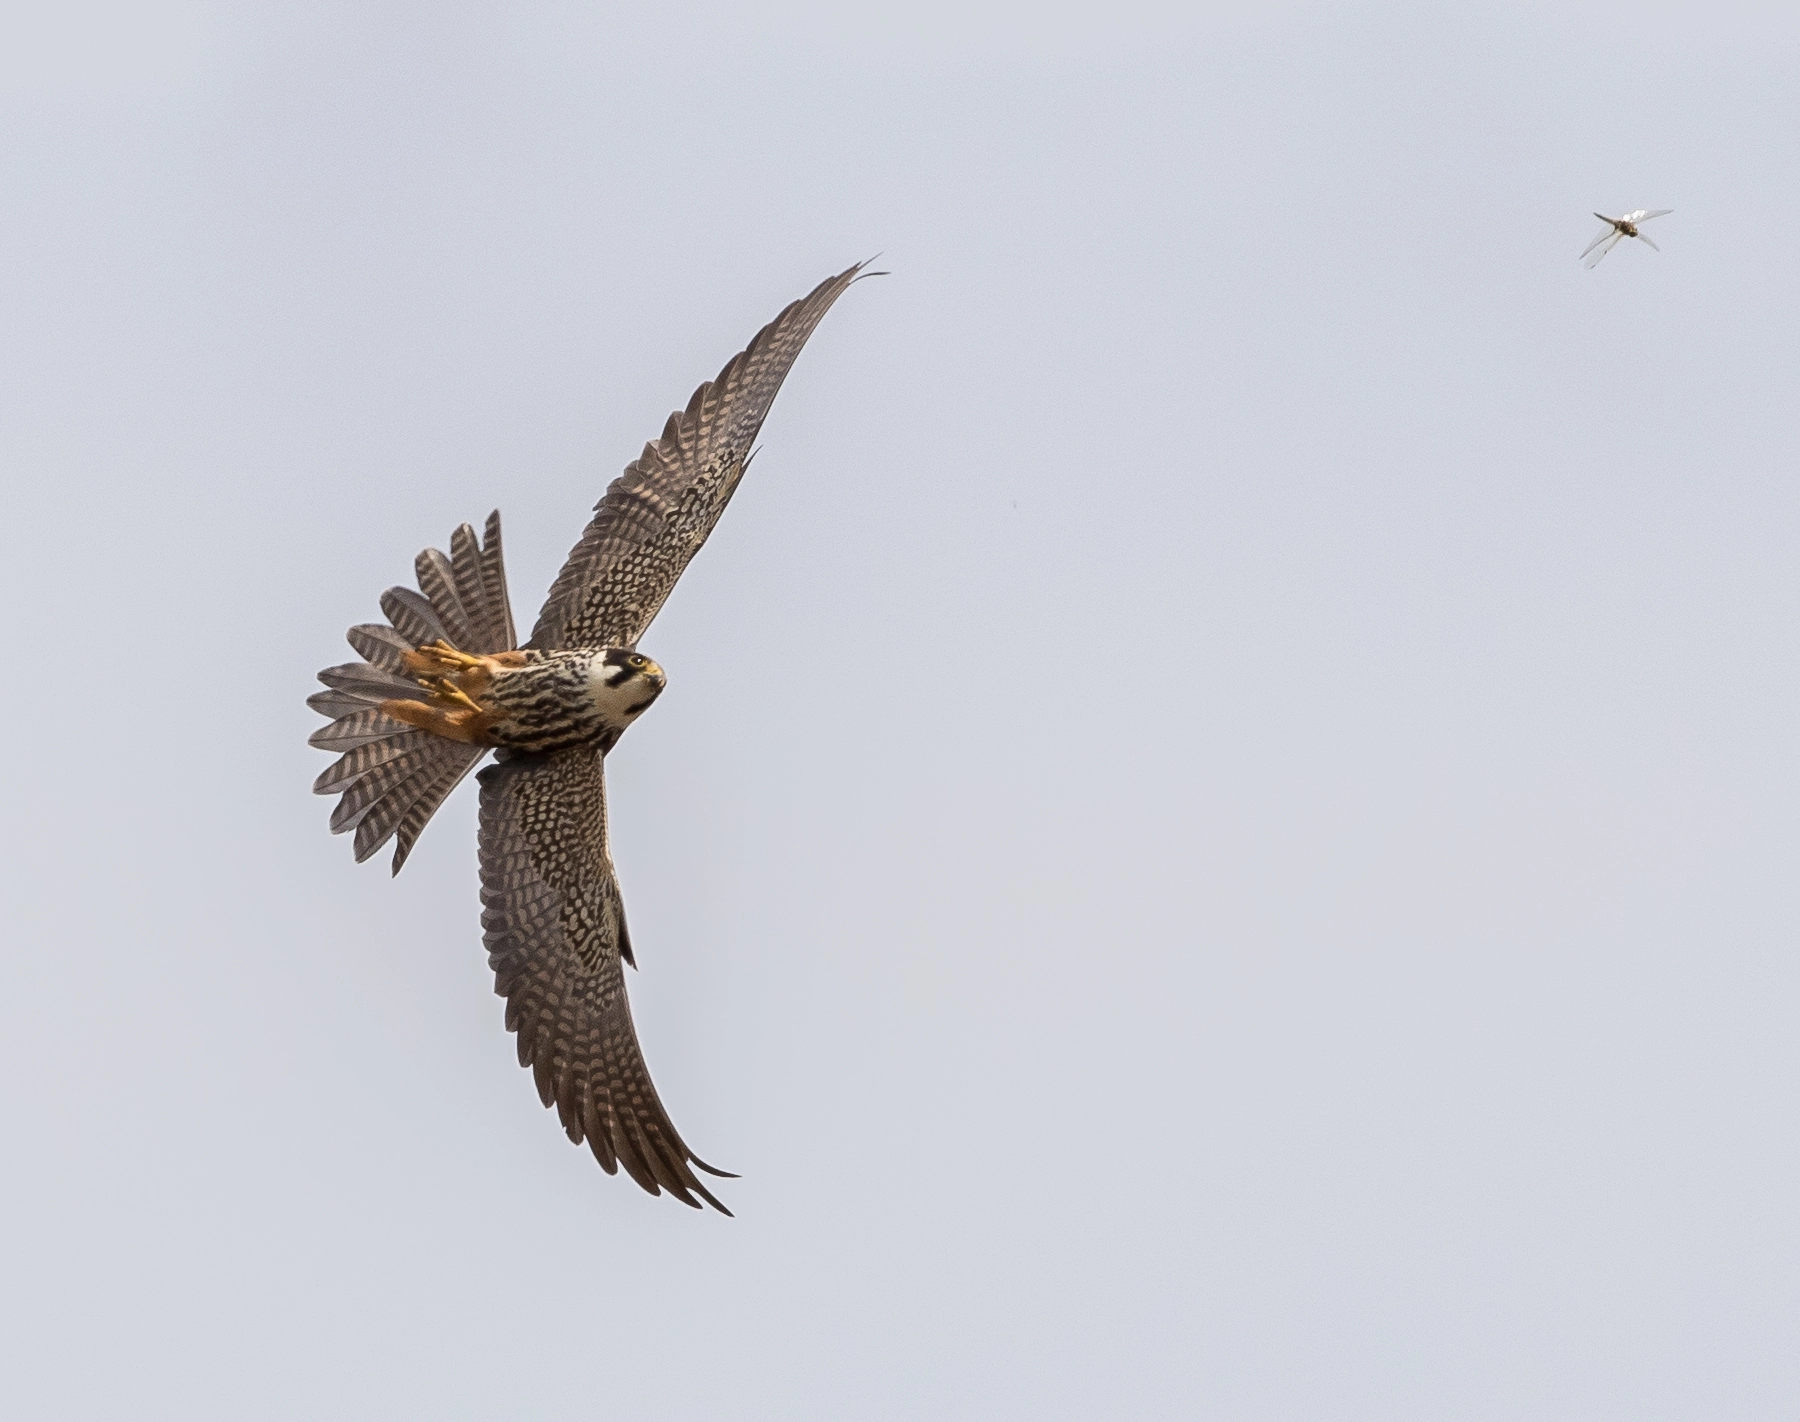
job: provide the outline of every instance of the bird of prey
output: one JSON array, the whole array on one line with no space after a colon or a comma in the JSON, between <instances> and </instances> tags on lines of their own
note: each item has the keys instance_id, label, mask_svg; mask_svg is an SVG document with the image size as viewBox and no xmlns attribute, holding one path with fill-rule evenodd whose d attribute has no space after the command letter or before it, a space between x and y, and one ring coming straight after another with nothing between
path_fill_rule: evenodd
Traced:
<instances>
[{"instance_id":1,"label":"bird of prey","mask_svg":"<svg viewBox=\"0 0 1800 1422\"><path fill-rule=\"evenodd\" d=\"M308 705L331 718L310 743L342 755L314 784L315 793L341 795L329 827L354 834L355 859L363 862L394 838L396 875L433 812L490 750L496 762L480 773L479 850L483 938L522 1065L532 1068L543 1105L554 1106L571 1141L586 1144L609 1175L621 1167L645 1190L730 1214L694 1172L729 1176L696 1157L675 1130L649 1077L630 1016L622 965L636 963L608 846L602 763L626 729L662 692L665 674L636 645L733 496L775 396L804 344L834 302L865 273L866 262L828 279L784 310L689 400L610 486L557 578L527 643L517 645L503 567L499 513L490 514L482 538L466 523L451 535L449 554L426 548L414 561L418 588L392 587L379 600L388 622L352 626L347 639L364 660L326 669Z\"/></svg>"},{"instance_id":2,"label":"bird of prey","mask_svg":"<svg viewBox=\"0 0 1800 1422\"><path fill-rule=\"evenodd\" d=\"M1639 230L1640 224L1654 218L1670 214L1673 210L1639 210L1616 217L1594 213L1607 226L1580 255L1585 267L1592 269L1623 238L1635 238L1644 242L1655 250L1660 250L1654 242Z\"/></svg>"}]
</instances>

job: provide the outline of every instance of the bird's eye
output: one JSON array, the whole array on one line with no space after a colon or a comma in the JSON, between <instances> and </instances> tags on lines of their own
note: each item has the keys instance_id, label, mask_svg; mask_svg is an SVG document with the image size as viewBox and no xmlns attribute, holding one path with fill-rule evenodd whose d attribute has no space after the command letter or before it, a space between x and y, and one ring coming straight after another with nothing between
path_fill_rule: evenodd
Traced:
<instances>
[{"instance_id":1,"label":"bird's eye","mask_svg":"<svg viewBox=\"0 0 1800 1422\"><path fill-rule=\"evenodd\" d=\"M629 659L629 665L633 668L641 668L645 663L645 658L640 654L632 654Z\"/></svg>"}]
</instances>

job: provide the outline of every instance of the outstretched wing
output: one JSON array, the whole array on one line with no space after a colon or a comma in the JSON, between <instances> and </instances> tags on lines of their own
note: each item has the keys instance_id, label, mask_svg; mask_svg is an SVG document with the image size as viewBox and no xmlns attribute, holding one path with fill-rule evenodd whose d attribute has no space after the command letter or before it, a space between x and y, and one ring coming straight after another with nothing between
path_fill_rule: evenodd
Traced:
<instances>
[{"instance_id":1,"label":"outstretched wing","mask_svg":"<svg viewBox=\"0 0 1800 1422\"><path fill-rule=\"evenodd\" d=\"M1609 237L1614 237L1618 235L1617 230L1609 225L1597 235L1584 251L1580 254L1580 258L1584 259L1598 246Z\"/></svg>"},{"instance_id":2,"label":"outstretched wing","mask_svg":"<svg viewBox=\"0 0 1800 1422\"><path fill-rule=\"evenodd\" d=\"M709 535L736 488L772 402L800 350L832 304L865 271L863 262L825 281L804 298L790 305L723 368L716 380L700 385L684 410L672 413L662 434L609 486L593 518L555 581L528 645L543 649L634 645L661 607L684 568Z\"/></svg>"},{"instance_id":3,"label":"outstretched wing","mask_svg":"<svg viewBox=\"0 0 1800 1422\"><path fill-rule=\"evenodd\" d=\"M1601 264L1599 259L1618 246L1618 241L1625 236L1624 232L1601 232L1599 241L1587 249L1593 256L1586 257L1586 261L1581 264L1590 270Z\"/></svg>"},{"instance_id":4,"label":"outstretched wing","mask_svg":"<svg viewBox=\"0 0 1800 1422\"><path fill-rule=\"evenodd\" d=\"M499 993L507 999L506 1026L517 1034L520 1064L532 1067L543 1104L554 1105L572 1142L586 1141L603 1169L614 1174L619 1166L652 1195L664 1190L697 1209L701 1200L729 1214L689 1167L725 1176L693 1155L675 1130L649 1077L630 1016L623 975L630 949L621 900L607 847L602 757L590 748L502 760L481 773L480 846L484 936Z\"/></svg>"}]
</instances>

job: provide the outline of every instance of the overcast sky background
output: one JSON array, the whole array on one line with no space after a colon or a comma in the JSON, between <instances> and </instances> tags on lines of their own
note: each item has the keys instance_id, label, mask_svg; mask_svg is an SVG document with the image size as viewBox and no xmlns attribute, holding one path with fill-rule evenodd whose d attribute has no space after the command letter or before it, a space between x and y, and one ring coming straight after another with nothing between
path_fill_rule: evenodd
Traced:
<instances>
[{"instance_id":1,"label":"overcast sky background","mask_svg":"<svg viewBox=\"0 0 1800 1422\"><path fill-rule=\"evenodd\" d=\"M1550 1419L1777 1418L1800 1412L1800 677L1798 11L1603 4L1259 6L1178 16L1142 7L659 5L654 19L583 4L56 7L0 35L0 414L10 646L0 1057L0 1392L17 1418ZM630 986L648 1061L678 1127L726 1181L731 1220L648 1197L568 1144L517 1065L479 939L472 784L441 812L398 881L328 834L304 696L419 549L502 507L515 605L528 621L605 484L758 326L825 276L877 251L894 274L846 295L795 367L739 499L645 641L672 686L608 761L616 851L642 967ZM1676 209L1588 273L1591 210Z\"/></svg>"}]
</instances>

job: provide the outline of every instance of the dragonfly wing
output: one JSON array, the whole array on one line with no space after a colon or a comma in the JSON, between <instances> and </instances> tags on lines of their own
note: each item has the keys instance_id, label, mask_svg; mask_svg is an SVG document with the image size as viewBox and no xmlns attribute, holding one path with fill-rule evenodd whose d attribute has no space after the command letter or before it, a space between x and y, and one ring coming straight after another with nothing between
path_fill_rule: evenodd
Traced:
<instances>
[{"instance_id":1,"label":"dragonfly wing","mask_svg":"<svg viewBox=\"0 0 1800 1422\"><path fill-rule=\"evenodd\" d=\"M1618 229L1614 227L1609 227L1601 234L1582 249L1582 261L1587 261L1589 252L1608 238L1618 239ZM1600 257L1606 256L1606 251L1587 264L1593 267L1593 261L1600 261Z\"/></svg>"},{"instance_id":2,"label":"dragonfly wing","mask_svg":"<svg viewBox=\"0 0 1800 1422\"><path fill-rule=\"evenodd\" d=\"M1639 222L1670 214L1674 210L1664 209L1662 210L1646 211L1635 214L1634 220Z\"/></svg>"},{"instance_id":3,"label":"dragonfly wing","mask_svg":"<svg viewBox=\"0 0 1800 1422\"><path fill-rule=\"evenodd\" d=\"M1642 241L1647 245L1651 246L1653 250L1660 251L1660 247L1645 235L1640 232L1638 235L1638 240Z\"/></svg>"},{"instance_id":4,"label":"dragonfly wing","mask_svg":"<svg viewBox=\"0 0 1800 1422\"><path fill-rule=\"evenodd\" d=\"M1604 257L1621 238L1623 234L1614 231L1604 235L1590 250L1591 254L1585 257L1584 265L1591 270Z\"/></svg>"}]
</instances>

